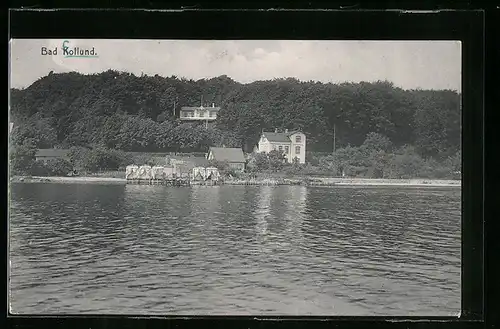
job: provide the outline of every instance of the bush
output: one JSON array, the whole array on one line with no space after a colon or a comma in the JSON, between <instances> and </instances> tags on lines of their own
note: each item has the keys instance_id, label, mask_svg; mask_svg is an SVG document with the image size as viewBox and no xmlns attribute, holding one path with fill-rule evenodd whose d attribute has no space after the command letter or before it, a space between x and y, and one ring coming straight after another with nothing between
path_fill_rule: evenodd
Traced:
<instances>
[{"instance_id":1,"label":"bush","mask_svg":"<svg viewBox=\"0 0 500 329\"><path fill-rule=\"evenodd\" d=\"M69 153L68 156L72 164L77 170L80 169L84 169L86 160L87 159L89 155L91 150L87 148L78 146L74 146L69 149Z\"/></svg>"},{"instance_id":2,"label":"bush","mask_svg":"<svg viewBox=\"0 0 500 329\"><path fill-rule=\"evenodd\" d=\"M284 166L286 157L285 158L285 154L281 151L275 150L271 150L267 155L269 165L269 169L276 171L277 171L281 170Z\"/></svg>"},{"instance_id":3,"label":"bush","mask_svg":"<svg viewBox=\"0 0 500 329\"><path fill-rule=\"evenodd\" d=\"M259 153L255 154L252 160L251 162L250 160L249 167L250 171L261 171L269 169L269 164L268 157L266 153Z\"/></svg>"},{"instance_id":4,"label":"bush","mask_svg":"<svg viewBox=\"0 0 500 329\"><path fill-rule=\"evenodd\" d=\"M53 176L65 176L72 172L73 170L73 165L68 161L64 159L54 159L47 161L45 165L46 169L47 167L48 175Z\"/></svg>"},{"instance_id":5,"label":"bush","mask_svg":"<svg viewBox=\"0 0 500 329\"><path fill-rule=\"evenodd\" d=\"M406 179L417 178L420 174L421 171L424 166L425 162L415 150L412 146L405 146L397 151L397 153L391 156L388 165L388 176L391 178Z\"/></svg>"},{"instance_id":6,"label":"bush","mask_svg":"<svg viewBox=\"0 0 500 329\"><path fill-rule=\"evenodd\" d=\"M36 146L28 141L27 140L24 144L18 145L13 149L10 155L10 169L13 174L18 174L22 175L30 173L35 162L35 155L37 150Z\"/></svg>"},{"instance_id":7,"label":"bush","mask_svg":"<svg viewBox=\"0 0 500 329\"><path fill-rule=\"evenodd\" d=\"M318 162L319 166L324 172L328 172L335 176L339 174L341 172L340 168L340 164L337 158L333 155L329 155L327 156L321 157Z\"/></svg>"},{"instance_id":8,"label":"bush","mask_svg":"<svg viewBox=\"0 0 500 329\"><path fill-rule=\"evenodd\" d=\"M73 171L73 167L72 163L64 159L51 159L46 162L42 161L35 161L32 167L31 166L30 174L34 176L65 176Z\"/></svg>"},{"instance_id":9,"label":"bush","mask_svg":"<svg viewBox=\"0 0 500 329\"><path fill-rule=\"evenodd\" d=\"M49 169L45 164L43 161L35 161L31 167L30 170L29 174L35 176L51 176Z\"/></svg>"},{"instance_id":10,"label":"bush","mask_svg":"<svg viewBox=\"0 0 500 329\"><path fill-rule=\"evenodd\" d=\"M95 172L101 170L117 170L122 167L128 165L130 160L130 156L126 153L122 151L100 147L94 149L85 151L80 153L81 158L78 161L80 165L81 169L91 172Z\"/></svg>"}]
</instances>

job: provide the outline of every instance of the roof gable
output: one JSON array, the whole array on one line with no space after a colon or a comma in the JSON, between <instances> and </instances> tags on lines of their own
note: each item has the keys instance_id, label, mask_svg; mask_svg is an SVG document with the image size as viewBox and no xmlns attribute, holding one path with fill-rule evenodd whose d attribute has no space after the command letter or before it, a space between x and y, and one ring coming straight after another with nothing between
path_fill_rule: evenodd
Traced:
<instances>
[{"instance_id":1,"label":"roof gable","mask_svg":"<svg viewBox=\"0 0 500 329\"><path fill-rule=\"evenodd\" d=\"M211 152L215 160L220 161L234 162L243 163L245 162L245 158L242 149L238 148L227 148L211 147L209 152Z\"/></svg>"},{"instance_id":2,"label":"roof gable","mask_svg":"<svg viewBox=\"0 0 500 329\"><path fill-rule=\"evenodd\" d=\"M300 134L305 135L302 131L298 130L293 130L295 131L288 132L288 136L291 136L295 134Z\"/></svg>"}]
</instances>

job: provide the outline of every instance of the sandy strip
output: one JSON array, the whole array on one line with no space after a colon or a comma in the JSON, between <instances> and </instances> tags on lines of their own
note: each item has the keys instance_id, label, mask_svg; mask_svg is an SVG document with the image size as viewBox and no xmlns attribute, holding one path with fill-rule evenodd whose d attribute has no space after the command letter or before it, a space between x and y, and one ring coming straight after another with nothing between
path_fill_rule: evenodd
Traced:
<instances>
[{"instance_id":1,"label":"sandy strip","mask_svg":"<svg viewBox=\"0 0 500 329\"><path fill-rule=\"evenodd\" d=\"M406 186L429 187L461 187L461 181L457 180L445 180L423 179L380 179L326 178L315 178L306 185L313 186ZM126 184L126 178L97 177L36 177L14 177L13 182L49 182L72 183L117 183ZM252 183L248 185L279 185L278 180L268 179L263 180L252 180ZM226 181L226 185L247 185L244 181ZM298 181L294 179L289 181Z\"/></svg>"},{"instance_id":2,"label":"sandy strip","mask_svg":"<svg viewBox=\"0 0 500 329\"><path fill-rule=\"evenodd\" d=\"M321 184L330 185L369 186L408 186L431 187L461 187L461 180L446 180L424 179L356 179L348 178L350 179L342 178L324 178L322 179L318 179L318 185L323 185ZM314 181L311 185L316 185Z\"/></svg>"}]
</instances>

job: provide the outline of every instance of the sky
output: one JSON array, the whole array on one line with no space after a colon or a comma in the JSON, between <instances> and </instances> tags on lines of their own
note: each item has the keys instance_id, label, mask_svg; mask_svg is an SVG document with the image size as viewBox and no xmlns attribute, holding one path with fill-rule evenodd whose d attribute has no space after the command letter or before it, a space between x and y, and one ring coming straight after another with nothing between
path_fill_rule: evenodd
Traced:
<instances>
[{"instance_id":1,"label":"sky","mask_svg":"<svg viewBox=\"0 0 500 329\"><path fill-rule=\"evenodd\" d=\"M405 89L444 89L461 90L461 43L457 41L342 41L258 40L157 40L68 39L66 44L69 48L94 49L98 58L65 57L62 53L63 40L47 39L12 39L10 45L10 86L16 88L25 88L51 71L58 73L75 71L85 74L97 73L112 69L137 74L183 77L196 80L226 75L235 80L242 83L278 78L293 77L303 81L310 80L333 83L388 80ZM57 49L57 55L42 55L42 47L49 49Z\"/></svg>"}]
</instances>

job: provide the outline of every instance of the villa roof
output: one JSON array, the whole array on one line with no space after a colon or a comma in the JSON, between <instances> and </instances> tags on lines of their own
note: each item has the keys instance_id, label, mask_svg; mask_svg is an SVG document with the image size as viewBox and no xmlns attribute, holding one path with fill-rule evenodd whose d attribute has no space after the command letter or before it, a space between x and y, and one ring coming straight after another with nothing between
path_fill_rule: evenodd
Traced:
<instances>
[{"instance_id":1,"label":"villa roof","mask_svg":"<svg viewBox=\"0 0 500 329\"><path fill-rule=\"evenodd\" d=\"M212 152L214 159L218 161L225 161L235 163L243 163L246 161L243 152L241 148L229 148L211 147L209 152Z\"/></svg>"},{"instance_id":2,"label":"villa roof","mask_svg":"<svg viewBox=\"0 0 500 329\"><path fill-rule=\"evenodd\" d=\"M38 150L35 156L38 157L67 157L69 153L69 150L67 149L38 149Z\"/></svg>"},{"instance_id":3,"label":"villa roof","mask_svg":"<svg viewBox=\"0 0 500 329\"><path fill-rule=\"evenodd\" d=\"M190 111L199 110L204 110L215 111L219 111L220 109L220 107L204 107L199 106L195 107L182 107L181 110L192 110Z\"/></svg>"},{"instance_id":4,"label":"villa roof","mask_svg":"<svg viewBox=\"0 0 500 329\"><path fill-rule=\"evenodd\" d=\"M300 133L300 131L296 130L291 130L293 131L285 132L263 132L262 135L266 137L270 142L277 142L284 143L291 142L290 136L294 134L295 133Z\"/></svg>"}]
</instances>

